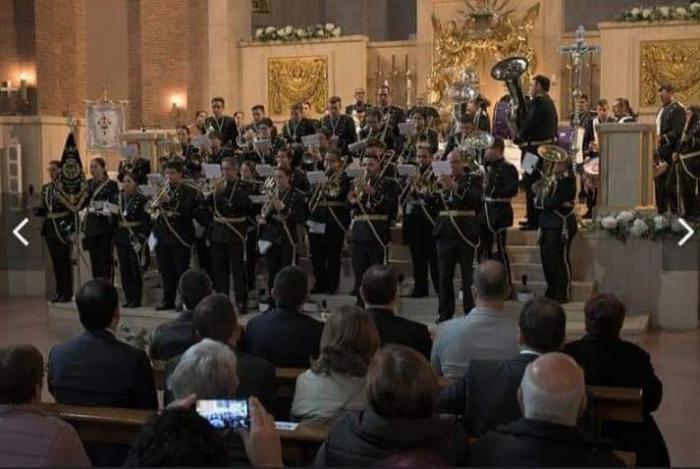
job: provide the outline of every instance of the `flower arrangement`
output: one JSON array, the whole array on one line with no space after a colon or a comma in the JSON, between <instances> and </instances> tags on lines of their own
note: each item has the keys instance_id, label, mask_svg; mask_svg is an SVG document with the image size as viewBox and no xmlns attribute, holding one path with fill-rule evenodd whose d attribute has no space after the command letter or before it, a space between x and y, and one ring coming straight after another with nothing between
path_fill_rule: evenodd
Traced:
<instances>
[{"instance_id":1,"label":"flower arrangement","mask_svg":"<svg viewBox=\"0 0 700 469\"><path fill-rule=\"evenodd\" d=\"M291 42L295 42L313 39L324 39L340 37L344 34L341 27L331 23L319 24L302 28L295 28L289 25L285 26L270 26L257 28L253 39L258 42L284 43Z\"/></svg>"},{"instance_id":2,"label":"flower arrangement","mask_svg":"<svg viewBox=\"0 0 700 469\"><path fill-rule=\"evenodd\" d=\"M611 213L605 216L599 217L589 226L590 231L602 231L606 233L610 236L625 243L629 237L647 240L656 240L666 234L685 235L686 231L678 221L678 217L669 215L655 215L641 214L632 210Z\"/></svg>"},{"instance_id":3,"label":"flower arrangement","mask_svg":"<svg viewBox=\"0 0 700 469\"><path fill-rule=\"evenodd\" d=\"M620 20L626 22L646 22L681 21L700 21L700 1L691 1L687 7L679 6L651 6L647 7L641 6L630 9L626 11L621 15Z\"/></svg>"}]
</instances>

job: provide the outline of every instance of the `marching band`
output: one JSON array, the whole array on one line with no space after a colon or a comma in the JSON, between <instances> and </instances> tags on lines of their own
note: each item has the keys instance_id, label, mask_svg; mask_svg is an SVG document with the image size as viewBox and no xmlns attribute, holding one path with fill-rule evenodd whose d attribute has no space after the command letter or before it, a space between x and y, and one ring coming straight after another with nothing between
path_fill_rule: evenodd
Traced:
<instances>
[{"instance_id":1,"label":"marching band","mask_svg":"<svg viewBox=\"0 0 700 469\"><path fill-rule=\"evenodd\" d=\"M228 295L232 288L239 313L246 313L250 292L256 289L258 257L265 257L269 294L276 271L300 261L300 247L307 238L314 278L313 294L340 294L341 258L347 242L355 281L351 292L360 304L359 284L369 266L390 262L391 227L399 223L411 256L414 283L410 297L428 297L431 283L439 298L438 321L448 320L455 312L454 273L459 262L462 282L460 307L467 313L473 305L471 286L473 266L484 258L502 261L511 277L505 237L514 220L512 200L518 193L518 169L506 160L504 139L491 134L486 99L480 95L457 111L447 132L440 127L438 111L427 106L412 108L408 123L405 111L392 103L390 87L381 86L376 107L366 102L364 88L355 91L356 102L344 109L338 96L329 99L327 115L318 122L305 116L306 102L293 105L279 135L261 104L252 108L253 122L244 126L240 111L235 118L224 115L225 101L220 96L211 100L212 116L198 111L195 127L203 135L192 138L186 124L177 128L177 145L159 159L162 181L153 182L149 161L132 152L119 164L119 183L108 179L103 158L92 158L84 208L88 211L79 227L53 186L60 162L50 163L51 181L43 187L37 214L46 218L42 229L52 258L57 284L56 302L70 301L72 294L70 248L76 229L82 234L82 247L89 253L92 276L112 278L114 245L127 307L141 307L143 292L143 267L154 248L164 292L157 310L175 309L178 279L189 266L194 248L200 265L210 271L216 291ZM547 285L546 297L564 303L570 300L571 271L569 251L578 226L574 208L577 194L576 169L568 150L557 146L558 119L546 76L533 77L528 98L505 72L501 74L510 91L511 132L524 160L533 155L539 158L533 170L522 175L527 197L527 218L522 229L538 229L542 263ZM662 88L665 106L659 113L659 165L666 164L665 177L657 176L661 208L667 204L698 216L700 109L692 106L688 113L673 97L673 89ZM579 119L585 129L584 157L588 161L597 158L597 124L635 121L627 99L618 98L610 115L607 100L600 100L595 114ZM595 204L595 181L589 176L585 185L589 211ZM208 165L220 168L219 177L207 176ZM150 185L155 194L149 199L139 188Z\"/></svg>"}]
</instances>

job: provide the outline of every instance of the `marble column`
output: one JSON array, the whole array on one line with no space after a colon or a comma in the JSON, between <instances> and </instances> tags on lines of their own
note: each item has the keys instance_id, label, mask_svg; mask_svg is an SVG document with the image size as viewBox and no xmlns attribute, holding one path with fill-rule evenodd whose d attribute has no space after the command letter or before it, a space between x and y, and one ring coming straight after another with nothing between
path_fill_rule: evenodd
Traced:
<instances>
[{"instance_id":1,"label":"marble column","mask_svg":"<svg viewBox=\"0 0 700 469\"><path fill-rule=\"evenodd\" d=\"M209 0L208 7L209 74L208 99L218 95L226 98L227 114L231 114L241 106L242 101L240 81L242 76L242 71L240 66L240 54L238 46L238 41L250 39L251 33L252 3L248 0Z\"/></svg>"}]
</instances>

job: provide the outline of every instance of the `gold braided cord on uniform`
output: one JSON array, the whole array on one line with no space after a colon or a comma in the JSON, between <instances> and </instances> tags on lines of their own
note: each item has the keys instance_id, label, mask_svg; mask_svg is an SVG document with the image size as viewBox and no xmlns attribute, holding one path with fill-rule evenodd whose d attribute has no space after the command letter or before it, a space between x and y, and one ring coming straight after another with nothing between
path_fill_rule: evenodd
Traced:
<instances>
[{"instance_id":1,"label":"gold braided cord on uniform","mask_svg":"<svg viewBox=\"0 0 700 469\"><path fill-rule=\"evenodd\" d=\"M662 84L673 84L678 101L692 103L700 101L700 66L700 40L673 40L671 41L645 41L641 43L640 62L640 101L645 106L656 106L660 105L657 91Z\"/></svg>"}]
</instances>

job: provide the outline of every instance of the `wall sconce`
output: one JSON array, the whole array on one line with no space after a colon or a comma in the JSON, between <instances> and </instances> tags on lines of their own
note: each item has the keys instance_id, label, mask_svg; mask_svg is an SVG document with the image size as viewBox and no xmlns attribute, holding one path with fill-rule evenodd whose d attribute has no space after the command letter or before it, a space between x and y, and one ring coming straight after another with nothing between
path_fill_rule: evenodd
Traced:
<instances>
[{"instance_id":1,"label":"wall sconce","mask_svg":"<svg viewBox=\"0 0 700 469\"><path fill-rule=\"evenodd\" d=\"M27 90L28 86L27 76L24 72L20 74L20 84L18 89L19 99L25 102L27 101Z\"/></svg>"},{"instance_id":2,"label":"wall sconce","mask_svg":"<svg viewBox=\"0 0 700 469\"><path fill-rule=\"evenodd\" d=\"M178 125L182 110L184 109L184 98L180 95L171 95L170 100L171 112L173 120L175 121L175 125Z\"/></svg>"}]
</instances>

